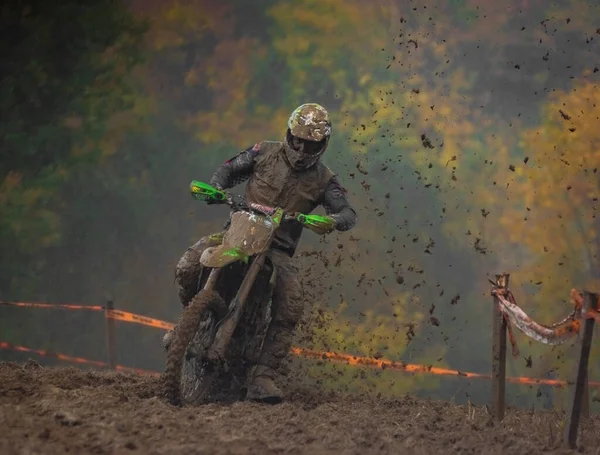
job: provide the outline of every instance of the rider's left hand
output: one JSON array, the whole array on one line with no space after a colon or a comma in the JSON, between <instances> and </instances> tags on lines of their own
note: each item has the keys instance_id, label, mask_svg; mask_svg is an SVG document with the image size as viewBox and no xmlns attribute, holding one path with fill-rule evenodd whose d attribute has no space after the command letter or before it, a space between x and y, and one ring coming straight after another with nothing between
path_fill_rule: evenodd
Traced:
<instances>
[{"instance_id":1,"label":"rider's left hand","mask_svg":"<svg viewBox=\"0 0 600 455\"><path fill-rule=\"evenodd\" d=\"M332 216L326 216L324 222L305 224L305 227L309 229L319 235L325 235L330 233L334 231L336 226L336 219Z\"/></svg>"}]
</instances>

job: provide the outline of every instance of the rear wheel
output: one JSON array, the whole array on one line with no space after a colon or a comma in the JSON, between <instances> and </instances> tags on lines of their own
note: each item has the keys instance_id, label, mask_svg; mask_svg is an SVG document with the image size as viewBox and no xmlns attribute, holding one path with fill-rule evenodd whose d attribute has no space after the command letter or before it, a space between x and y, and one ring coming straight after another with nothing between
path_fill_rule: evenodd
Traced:
<instances>
[{"instance_id":1,"label":"rear wheel","mask_svg":"<svg viewBox=\"0 0 600 455\"><path fill-rule=\"evenodd\" d=\"M184 309L175 328L172 341L171 341L167 355L166 364L166 369L164 375L164 384L165 394L168 400L172 405L181 406L181 385L182 369L187 351L188 347L195 336L203 315L211 307L224 305L224 303L219 295L213 291L201 290L191 301L189 305Z\"/></svg>"}]
</instances>

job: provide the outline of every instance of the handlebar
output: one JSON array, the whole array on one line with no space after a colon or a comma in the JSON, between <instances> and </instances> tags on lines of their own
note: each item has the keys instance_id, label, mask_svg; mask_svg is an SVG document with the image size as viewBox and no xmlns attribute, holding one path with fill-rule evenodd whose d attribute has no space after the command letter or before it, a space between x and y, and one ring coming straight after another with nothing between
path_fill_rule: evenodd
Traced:
<instances>
[{"instance_id":1,"label":"handlebar","mask_svg":"<svg viewBox=\"0 0 600 455\"><path fill-rule=\"evenodd\" d=\"M190 185L191 192L194 198L211 204L225 204L236 210L247 210L260 213L265 215L272 216L278 211L278 208L268 206L249 202L242 195L233 195L227 192L223 191L203 182L196 181L192 181Z\"/></svg>"},{"instance_id":2,"label":"handlebar","mask_svg":"<svg viewBox=\"0 0 600 455\"><path fill-rule=\"evenodd\" d=\"M197 200L203 201L212 204L227 204L234 210L247 210L272 217L279 218L279 221L284 220L296 220L306 228L330 231L334 229L335 221L329 216L314 215L298 213L285 213L281 208L268 206L247 201L243 196L234 196L227 192L223 191L203 182L193 180L190 184L191 195Z\"/></svg>"}]
</instances>

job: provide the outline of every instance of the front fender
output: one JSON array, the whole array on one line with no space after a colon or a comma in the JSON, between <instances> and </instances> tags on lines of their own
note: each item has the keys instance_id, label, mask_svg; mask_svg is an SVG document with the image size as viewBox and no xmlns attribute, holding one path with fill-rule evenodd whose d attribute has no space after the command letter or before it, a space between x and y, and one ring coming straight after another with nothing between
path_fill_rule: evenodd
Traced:
<instances>
[{"instance_id":1,"label":"front fender","mask_svg":"<svg viewBox=\"0 0 600 455\"><path fill-rule=\"evenodd\" d=\"M222 245L208 248L201 255L200 261L203 266L211 268L222 268L234 262L239 261L246 263L248 263L249 255L240 248L234 247L230 247L226 245Z\"/></svg>"}]
</instances>

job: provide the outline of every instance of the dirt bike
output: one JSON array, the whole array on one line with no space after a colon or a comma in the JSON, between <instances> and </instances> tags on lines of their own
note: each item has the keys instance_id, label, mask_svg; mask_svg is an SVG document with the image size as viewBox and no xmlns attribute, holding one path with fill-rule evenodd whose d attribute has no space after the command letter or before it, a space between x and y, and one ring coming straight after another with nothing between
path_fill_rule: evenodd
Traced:
<instances>
[{"instance_id":1,"label":"dirt bike","mask_svg":"<svg viewBox=\"0 0 600 455\"><path fill-rule=\"evenodd\" d=\"M211 401L236 401L245 399L250 369L258 360L271 318L271 301L278 272L270 260L268 254L277 229L283 220L295 220L307 228L321 227L326 230L333 230L333 220L327 216L284 213L283 209L247 202L242 196L235 196L198 181L192 181L190 187L193 198L212 204L227 204L231 209L229 226L224 233L214 234L208 238L217 246L209 246L201 256L202 270L198 279L198 292L184 309L175 327L168 347L164 382L166 397L172 405L190 404L196 405Z\"/></svg>"}]
</instances>

